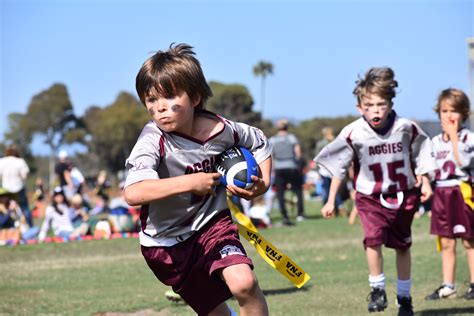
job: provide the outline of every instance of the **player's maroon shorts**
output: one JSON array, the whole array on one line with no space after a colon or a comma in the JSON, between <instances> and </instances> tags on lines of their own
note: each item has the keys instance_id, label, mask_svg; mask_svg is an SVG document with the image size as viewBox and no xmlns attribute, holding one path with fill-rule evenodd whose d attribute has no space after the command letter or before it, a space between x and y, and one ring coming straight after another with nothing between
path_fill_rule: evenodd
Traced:
<instances>
[{"instance_id":1,"label":"player's maroon shorts","mask_svg":"<svg viewBox=\"0 0 474 316\"><path fill-rule=\"evenodd\" d=\"M387 247L397 249L408 249L411 245L411 226L414 214L418 210L419 204L420 189L416 188L410 190L404 191L404 198L403 202L398 209L392 209L384 207L380 201L380 194L367 195L357 192L355 202L359 213L364 234L364 248L369 247L374 247L384 245ZM390 196L384 195L387 201Z\"/></svg>"},{"instance_id":2,"label":"player's maroon shorts","mask_svg":"<svg viewBox=\"0 0 474 316\"><path fill-rule=\"evenodd\" d=\"M206 315L221 303L233 296L227 286L216 271L226 267L238 264L248 264L253 268L251 259L247 257L244 249L239 239L237 227L232 221L230 210L222 211L201 229L188 239L171 247L141 247L143 255L148 265L158 279L163 283L173 288L198 315Z\"/></svg>"},{"instance_id":3,"label":"player's maroon shorts","mask_svg":"<svg viewBox=\"0 0 474 316\"><path fill-rule=\"evenodd\" d=\"M449 238L455 238L474 239L474 213L465 202L458 185L451 187L436 187L433 197L431 211L432 215L431 220L431 234Z\"/></svg>"}]
</instances>

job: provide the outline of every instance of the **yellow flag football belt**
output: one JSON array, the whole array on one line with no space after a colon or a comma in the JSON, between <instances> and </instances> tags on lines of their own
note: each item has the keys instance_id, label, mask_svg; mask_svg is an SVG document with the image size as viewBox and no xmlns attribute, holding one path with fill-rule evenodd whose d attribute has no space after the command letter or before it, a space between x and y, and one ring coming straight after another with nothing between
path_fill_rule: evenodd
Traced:
<instances>
[{"instance_id":1,"label":"yellow flag football belt","mask_svg":"<svg viewBox=\"0 0 474 316\"><path fill-rule=\"evenodd\" d=\"M253 245L260 256L271 266L284 276L298 288L301 288L311 277L290 258L268 241L260 234L255 226L248 217L241 212L238 207L234 204L228 195L227 199L230 210L238 222L238 226L239 234L249 241Z\"/></svg>"}]
</instances>

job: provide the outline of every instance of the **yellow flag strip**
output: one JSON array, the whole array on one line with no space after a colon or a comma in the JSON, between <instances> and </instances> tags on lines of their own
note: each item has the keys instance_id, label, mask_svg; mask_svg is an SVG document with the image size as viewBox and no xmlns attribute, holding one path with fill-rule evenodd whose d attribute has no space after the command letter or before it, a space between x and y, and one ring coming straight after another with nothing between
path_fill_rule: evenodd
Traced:
<instances>
[{"instance_id":1,"label":"yellow flag strip","mask_svg":"<svg viewBox=\"0 0 474 316\"><path fill-rule=\"evenodd\" d=\"M474 211L473 191L473 186L470 182L463 181L460 185L460 189L464 199L465 203Z\"/></svg>"},{"instance_id":2,"label":"yellow flag strip","mask_svg":"<svg viewBox=\"0 0 474 316\"><path fill-rule=\"evenodd\" d=\"M261 235L248 217L240 211L238 207L233 203L228 196L228 201L229 207L237 221L239 233L255 247L259 255L271 266L284 276L298 288L301 288L311 277L290 258L268 241Z\"/></svg>"}]
</instances>

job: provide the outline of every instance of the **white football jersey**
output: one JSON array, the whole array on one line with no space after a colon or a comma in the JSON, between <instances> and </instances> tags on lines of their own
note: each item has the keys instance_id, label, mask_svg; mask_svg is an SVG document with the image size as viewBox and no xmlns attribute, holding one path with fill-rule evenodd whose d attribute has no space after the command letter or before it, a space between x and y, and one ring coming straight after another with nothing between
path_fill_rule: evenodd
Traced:
<instances>
[{"instance_id":1,"label":"white football jersey","mask_svg":"<svg viewBox=\"0 0 474 316\"><path fill-rule=\"evenodd\" d=\"M244 147L250 150L259 164L271 155L271 147L265 135L258 129L243 123L239 123L227 120L211 112L203 111L201 115L205 115L222 121L224 125L222 130L203 142L192 137L177 133L167 133L160 130L154 122L150 121L143 129L126 163L127 175L125 186L144 180L153 179L169 178L197 172L214 172L215 157L227 149L235 145ZM145 246L169 246L185 240L202 227L214 216L219 212L228 208L226 198L225 187L221 185L216 188L216 196L199 196L189 192L154 201L142 207L141 213L142 227L140 234L140 243Z\"/></svg>"},{"instance_id":2,"label":"white football jersey","mask_svg":"<svg viewBox=\"0 0 474 316\"><path fill-rule=\"evenodd\" d=\"M462 165L461 166L457 165L452 148L452 144L450 140L447 141L443 140L442 133L432 138L436 162L438 167L436 171L435 178L438 181L449 180L454 179L464 181L470 181L470 179L474 169L474 133L464 128L458 132L459 139L458 150Z\"/></svg>"},{"instance_id":3,"label":"white football jersey","mask_svg":"<svg viewBox=\"0 0 474 316\"><path fill-rule=\"evenodd\" d=\"M413 121L398 117L395 113L385 129L385 134L379 134L369 125L363 117L346 126L334 141L325 146L314 160L334 176L343 180L352 162L354 165L354 188L359 192L367 195L381 193L393 193L413 188L416 183L416 175L426 174L436 169L431 140Z\"/></svg>"}]
</instances>

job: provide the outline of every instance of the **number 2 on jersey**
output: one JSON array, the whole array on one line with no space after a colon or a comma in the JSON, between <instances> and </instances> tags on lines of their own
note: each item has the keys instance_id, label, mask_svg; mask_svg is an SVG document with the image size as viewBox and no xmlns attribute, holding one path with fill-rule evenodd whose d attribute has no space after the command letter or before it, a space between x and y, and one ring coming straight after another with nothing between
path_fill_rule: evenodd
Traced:
<instances>
[{"instance_id":1,"label":"number 2 on jersey","mask_svg":"<svg viewBox=\"0 0 474 316\"><path fill-rule=\"evenodd\" d=\"M456 164L452 161L449 160L445 161L441 169L437 169L435 173L435 179L438 180L454 178L454 177L456 170Z\"/></svg>"}]
</instances>

